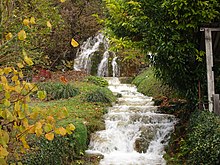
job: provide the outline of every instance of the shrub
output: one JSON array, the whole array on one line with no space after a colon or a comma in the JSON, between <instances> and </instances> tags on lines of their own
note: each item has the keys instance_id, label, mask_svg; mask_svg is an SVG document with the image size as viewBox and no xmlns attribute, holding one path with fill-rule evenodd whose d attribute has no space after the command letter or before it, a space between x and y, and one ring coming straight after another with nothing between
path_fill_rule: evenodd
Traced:
<instances>
[{"instance_id":1,"label":"shrub","mask_svg":"<svg viewBox=\"0 0 220 165\"><path fill-rule=\"evenodd\" d=\"M104 87L100 87L96 88L93 88L90 92L86 93L85 98L86 101L91 102L95 102L110 103L115 101L115 96L113 94L108 88Z\"/></svg>"},{"instance_id":2,"label":"shrub","mask_svg":"<svg viewBox=\"0 0 220 165\"><path fill-rule=\"evenodd\" d=\"M220 117L213 114L207 111L206 113L206 111L200 112L202 111L197 111L192 114L190 121L188 129L188 133L186 137L185 141L183 141L181 147L181 151L185 160L186 160L187 164L196 164L215 165L220 164Z\"/></svg>"},{"instance_id":3,"label":"shrub","mask_svg":"<svg viewBox=\"0 0 220 165\"><path fill-rule=\"evenodd\" d=\"M87 130L85 125L79 122L73 122L76 127L76 128L73 134L65 136L55 136L54 140L53 141L49 141L45 139L42 138L38 140L35 139L31 146L32 150L26 154L23 158L22 163L27 164L35 165L42 164L46 165L59 164L70 164L73 160L78 159L78 158L85 150L87 146Z\"/></svg>"},{"instance_id":4,"label":"shrub","mask_svg":"<svg viewBox=\"0 0 220 165\"><path fill-rule=\"evenodd\" d=\"M162 82L157 79L156 78L154 74L153 68L147 68L147 69L137 76L135 78L132 82L133 85L134 83L137 87L138 91L148 96L156 97L157 96L165 96L174 97L176 94L176 92L168 87L167 85L162 84Z\"/></svg>"},{"instance_id":5,"label":"shrub","mask_svg":"<svg viewBox=\"0 0 220 165\"><path fill-rule=\"evenodd\" d=\"M73 97L79 94L79 90L73 86L74 85L67 83L69 84L60 83L50 82L46 82L44 83L39 83L38 86L39 89L46 91L47 95L47 100L51 100L66 99L70 97Z\"/></svg>"},{"instance_id":6,"label":"shrub","mask_svg":"<svg viewBox=\"0 0 220 165\"><path fill-rule=\"evenodd\" d=\"M97 85L101 87L105 87L109 85L108 84L107 80L102 77L92 76L88 76L87 79L88 82L91 82L95 84L96 85Z\"/></svg>"}]
</instances>

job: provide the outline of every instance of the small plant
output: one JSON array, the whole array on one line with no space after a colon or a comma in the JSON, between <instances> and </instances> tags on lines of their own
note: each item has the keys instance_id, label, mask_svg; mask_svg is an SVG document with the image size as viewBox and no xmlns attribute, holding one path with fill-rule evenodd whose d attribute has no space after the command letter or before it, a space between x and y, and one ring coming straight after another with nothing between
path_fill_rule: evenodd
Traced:
<instances>
[{"instance_id":1,"label":"small plant","mask_svg":"<svg viewBox=\"0 0 220 165\"><path fill-rule=\"evenodd\" d=\"M88 76L87 79L88 82L91 82L95 84L96 85L101 86L99 87L104 87L108 86L108 84L107 80L106 80L102 77L92 76Z\"/></svg>"},{"instance_id":2,"label":"small plant","mask_svg":"<svg viewBox=\"0 0 220 165\"><path fill-rule=\"evenodd\" d=\"M115 101L115 97L111 91L107 88L103 87L100 87L96 88L93 90L87 93L85 97L85 100L89 102L95 102L110 103Z\"/></svg>"},{"instance_id":3,"label":"small plant","mask_svg":"<svg viewBox=\"0 0 220 165\"><path fill-rule=\"evenodd\" d=\"M44 83L39 83L38 86L39 89L46 91L47 95L47 100L51 100L66 99L72 97L73 97L79 94L79 90L73 86L73 85L69 83L68 84L60 83L50 82L46 82Z\"/></svg>"}]
</instances>

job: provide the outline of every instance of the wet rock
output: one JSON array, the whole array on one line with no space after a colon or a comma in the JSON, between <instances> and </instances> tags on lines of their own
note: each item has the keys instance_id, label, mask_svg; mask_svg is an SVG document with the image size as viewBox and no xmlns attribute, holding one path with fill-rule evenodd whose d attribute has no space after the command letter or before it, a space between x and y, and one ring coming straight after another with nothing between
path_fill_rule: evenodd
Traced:
<instances>
[{"instance_id":1,"label":"wet rock","mask_svg":"<svg viewBox=\"0 0 220 165\"><path fill-rule=\"evenodd\" d=\"M137 152L142 153L146 153L148 149L150 143L154 138L156 134L155 128L153 127L142 127L141 130L141 134L139 138L137 138L134 144L134 148Z\"/></svg>"},{"instance_id":2,"label":"wet rock","mask_svg":"<svg viewBox=\"0 0 220 165\"><path fill-rule=\"evenodd\" d=\"M85 163L83 164L88 165L98 165L100 161L100 160L104 158L104 155L103 155L99 153L87 153L85 156Z\"/></svg>"}]
</instances>

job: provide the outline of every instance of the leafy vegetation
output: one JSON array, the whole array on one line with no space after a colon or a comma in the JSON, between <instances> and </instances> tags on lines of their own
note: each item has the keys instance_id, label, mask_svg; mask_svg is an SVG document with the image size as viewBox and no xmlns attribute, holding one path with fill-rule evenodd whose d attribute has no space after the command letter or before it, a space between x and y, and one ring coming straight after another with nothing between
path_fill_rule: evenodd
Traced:
<instances>
[{"instance_id":1,"label":"leafy vegetation","mask_svg":"<svg viewBox=\"0 0 220 165\"><path fill-rule=\"evenodd\" d=\"M35 165L39 164L43 164L47 165L52 164L69 164L76 159L80 159L79 158L84 152L84 151L87 147L87 131L86 127L83 123L79 122L73 122L76 127L74 134L68 135L64 137L60 136L55 136L54 140L53 141L49 141L45 139L42 138L38 140L33 140L32 142L31 151L23 157L22 162L22 163L27 164L31 164Z\"/></svg>"},{"instance_id":2,"label":"leafy vegetation","mask_svg":"<svg viewBox=\"0 0 220 165\"><path fill-rule=\"evenodd\" d=\"M63 126L59 127L58 128L57 121L62 120L69 114L65 109L55 114L58 116L55 116L54 111L46 111L37 107L38 106L29 107L30 100L30 96L33 91L37 91L36 85L23 80L23 74L21 70L24 66L19 62L17 68L11 67L5 67L4 69L0 69L0 95L1 99L0 106L0 121L1 125L0 130L0 150L1 148L0 157L0 163L4 165L8 161L12 160L15 158L20 159L22 154L26 152L30 147L27 141L27 137L32 134L38 137L43 136L50 141L54 139L55 134L62 135L71 134L75 130L75 126L72 123L65 125L65 129ZM38 91L37 94L42 101L46 96L44 91ZM32 62L30 59L30 65Z\"/></svg>"},{"instance_id":3,"label":"leafy vegetation","mask_svg":"<svg viewBox=\"0 0 220 165\"><path fill-rule=\"evenodd\" d=\"M73 97L79 94L79 90L73 85L69 83L65 84L67 83L51 82L45 82L43 83L39 83L38 86L39 89L46 92L47 94L46 99L49 100L68 99L67 98Z\"/></svg>"},{"instance_id":4,"label":"leafy vegetation","mask_svg":"<svg viewBox=\"0 0 220 165\"><path fill-rule=\"evenodd\" d=\"M88 76L87 79L87 81L95 84L101 87L105 87L109 85L108 84L107 80L106 80L102 77L92 76Z\"/></svg>"},{"instance_id":5,"label":"leafy vegetation","mask_svg":"<svg viewBox=\"0 0 220 165\"><path fill-rule=\"evenodd\" d=\"M200 164L215 165L219 164L220 158L219 148L220 138L220 130L219 126L220 120L219 116L217 116L207 111L202 111L196 110L198 111L193 112L191 116L190 117L189 123L184 132L182 126L180 130L178 130L182 132L182 137L178 137L180 141L176 141L176 145L172 144L168 147L167 151L168 153L169 154L164 157L168 160L168 164ZM176 127L180 129L180 126ZM183 132L185 133L187 134L183 134ZM177 135L172 135L175 136Z\"/></svg>"},{"instance_id":6,"label":"leafy vegetation","mask_svg":"<svg viewBox=\"0 0 220 165\"><path fill-rule=\"evenodd\" d=\"M148 96L154 97L163 96L169 97L171 98L175 96L176 94L176 92L170 88L166 85L165 85L159 80L155 77L154 70L153 68L147 68L147 69L143 71L143 72L136 76L132 82L133 85L134 83L137 87L138 91Z\"/></svg>"},{"instance_id":7,"label":"leafy vegetation","mask_svg":"<svg viewBox=\"0 0 220 165\"><path fill-rule=\"evenodd\" d=\"M134 48L139 48L146 53L151 52L153 56L153 63L156 69L156 75L164 82L173 88L179 91L180 94L192 101L196 101L198 90L198 82L200 82L202 87L203 92L205 95L206 87L205 85L206 81L204 52L198 48L201 40L197 36L201 35L199 27L220 20L219 3L217 0L203 1L202 0L191 2L192 1L180 0L175 1L169 0L161 0L163 1L151 0L147 1L139 0L134 1L128 0L105 0L106 10L106 15L105 24L107 33L113 38L112 42L117 44L120 43L122 49L127 45ZM120 48L116 46L116 50ZM137 56L133 55L133 59Z\"/></svg>"},{"instance_id":8,"label":"leafy vegetation","mask_svg":"<svg viewBox=\"0 0 220 165\"><path fill-rule=\"evenodd\" d=\"M113 102L115 102L115 100L116 100L114 95L113 94L108 88L103 87L99 87L97 88L92 90L85 95L85 100L89 102L96 102L109 103L109 104Z\"/></svg>"}]
</instances>

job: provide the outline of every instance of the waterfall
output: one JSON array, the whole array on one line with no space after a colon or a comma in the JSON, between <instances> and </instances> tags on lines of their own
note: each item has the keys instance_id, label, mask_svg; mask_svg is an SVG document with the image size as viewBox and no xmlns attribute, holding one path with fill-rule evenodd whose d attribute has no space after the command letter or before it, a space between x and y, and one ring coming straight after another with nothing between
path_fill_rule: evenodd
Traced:
<instances>
[{"instance_id":1,"label":"waterfall","mask_svg":"<svg viewBox=\"0 0 220 165\"><path fill-rule=\"evenodd\" d=\"M119 98L113 107L109 107L108 112L105 116L105 130L99 131L92 134L89 146L89 149L85 152L90 153L96 153L101 154L105 157L100 161L100 165L165 165L166 163L164 159L163 160L164 148L168 142L170 133L173 131L176 120L173 115L162 114L156 113L157 107L153 106L153 102L151 97L144 96L144 95L138 92L136 87L130 84L121 84L117 77L113 77L111 78L107 78L109 83L109 89L115 94L119 93L123 96Z\"/></svg>"},{"instance_id":2,"label":"waterfall","mask_svg":"<svg viewBox=\"0 0 220 165\"><path fill-rule=\"evenodd\" d=\"M103 58L101 62L98 67L98 70L97 75L100 76L105 77L103 76L108 76L108 65L109 51L105 51L103 57Z\"/></svg>"},{"instance_id":3,"label":"waterfall","mask_svg":"<svg viewBox=\"0 0 220 165\"><path fill-rule=\"evenodd\" d=\"M114 54L114 58L113 59L111 65L112 63L112 67L113 77L118 77L120 75L118 65L116 61L118 57L115 55L115 52Z\"/></svg>"},{"instance_id":4,"label":"waterfall","mask_svg":"<svg viewBox=\"0 0 220 165\"><path fill-rule=\"evenodd\" d=\"M98 66L97 72L97 76L109 76L109 68L108 63L110 54L113 54L115 57L115 53L109 51L109 44L108 40L102 33L98 33L95 37L90 37L82 44L77 52L76 57L74 61L74 70L79 71L86 71L89 75L93 66L92 65L92 60L91 60L94 54L100 50L101 45L104 45L104 51L101 62L100 63ZM116 60L118 58L114 57L112 63L113 72L113 76L119 76L119 69Z\"/></svg>"}]
</instances>

